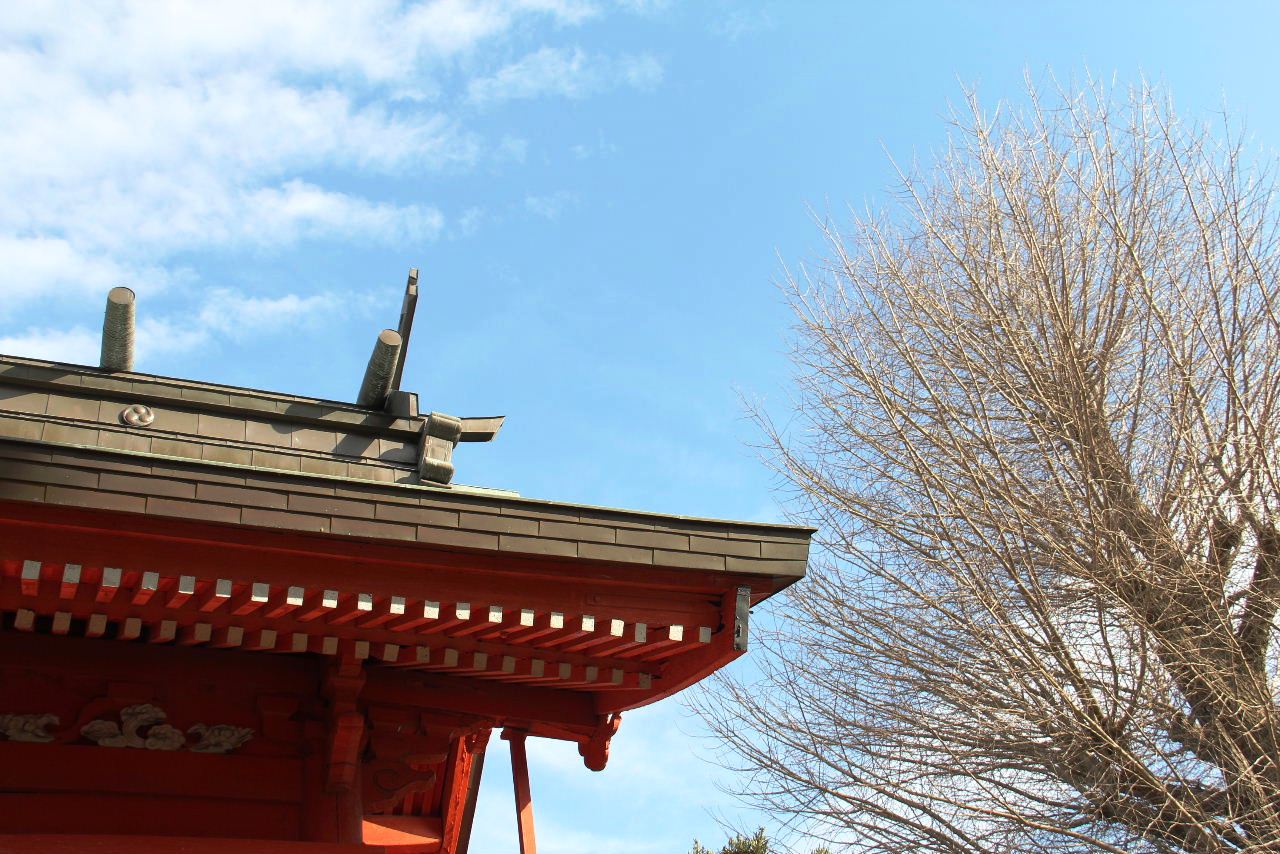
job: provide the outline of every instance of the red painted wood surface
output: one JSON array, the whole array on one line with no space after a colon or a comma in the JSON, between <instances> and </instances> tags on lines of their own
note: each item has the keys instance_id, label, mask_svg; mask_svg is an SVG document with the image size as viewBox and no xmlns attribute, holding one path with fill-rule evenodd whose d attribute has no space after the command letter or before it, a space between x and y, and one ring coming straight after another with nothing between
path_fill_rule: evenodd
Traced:
<instances>
[{"instance_id":1,"label":"red painted wood surface","mask_svg":"<svg viewBox=\"0 0 1280 854\"><path fill-rule=\"evenodd\" d=\"M502 738L510 743L510 752L520 854L536 854L536 837L526 749L527 732L507 730L503 732Z\"/></svg>"},{"instance_id":2,"label":"red painted wood surface","mask_svg":"<svg viewBox=\"0 0 1280 854\"><path fill-rule=\"evenodd\" d=\"M365 844L380 846L389 854L437 854L441 849L441 824L439 819L416 816L382 816L365 817L363 824L363 836Z\"/></svg>"},{"instance_id":3,"label":"red painted wood surface","mask_svg":"<svg viewBox=\"0 0 1280 854\"><path fill-rule=\"evenodd\" d=\"M147 854L152 851L158 854L385 854L381 846L258 840L235 840L165 836L96 836L52 834L13 835L0 833L0 854Z\"/></svg>"},{"instance_id":4,"label":"red painted wood surface","mask_svg":"<svg viewBox=\"0 0 1280 854\"><path fill-rule=\"evenodd\" d=\"M132 621L131 634L162 642L300 652L340 652L418 670L449 672L512 684L576 690L594 695L593 714L606 714L644 705L696 681L739 655L727 644L713 642L726 630L724 604L741 579L724 573L651 571L570 564L547 559L452 552L387 543L353 543L341 538L255 530L176 520L141 519L132 515L0 502L0 570L15 583L0 586L0 610L25 609L55 621L46 631L100 633L103 625ZM465 601L472 616L467 624L443 617L430 626L412 615L426 602L445 610ZM310 597L332 589L338 598L317 623L317 605L291 606L284 595L295 585ZM18 582L26 561L41 561L46 577ZM57 576L67 564L81 567L79 589ZM395 618L385 612L393 600L411 612ZM595 619L593 635L576 629L579 620ZM110 565L121 578L108 588L104 574ZM356 596L368 597L369 616L361 616ZM564 629L541 627L550 614L558 618ZM684 632L682 642L666 638L669 626ZM482 620L486 613L498 613L496 624Z\"/></svg>"},{"instance_id":5,"label":"red painted wood surface","mask_svg":"<svg viewBox=\"0 0 1280 854\"><path fill-rule=\"evenodd\" d=\"M483 554L65 508L0 503L0 715L54 715L49 744L0 740L0 830L27 836L0 836L0 852L131 852L316 854L455 854L466 849L485 746L491 728L509 728L522 853L536 854L524 738L531 735L576 741L591 768L603 767L618 712L675 692L733 659L730 591L742 580L725 574L579 564L546 558ZM253 730L253 738L226 755L195 752L100 746L82 732L94 721L119 721L125 708L155 705L182 734L221 724ZM443 614L437 623L413 615L435 601L469 604L470 612ZM687 627L681 638L663 632L678 624Z\"/></svg>"},{"instance_id":6,"label":"red painted wood surface","mask_svg":"<svg viewBox=\"0 0 1280 854\"><path fill-rule=\"evenodd\" d=\"M453 745L447 768L440 809L442 824L441 838L443 851L452 852L465 848L470 833L472 817L470 810L474 808L486 748L490 735L488 731L466 738L457 740Z\"/></svg>"}]
</instances>

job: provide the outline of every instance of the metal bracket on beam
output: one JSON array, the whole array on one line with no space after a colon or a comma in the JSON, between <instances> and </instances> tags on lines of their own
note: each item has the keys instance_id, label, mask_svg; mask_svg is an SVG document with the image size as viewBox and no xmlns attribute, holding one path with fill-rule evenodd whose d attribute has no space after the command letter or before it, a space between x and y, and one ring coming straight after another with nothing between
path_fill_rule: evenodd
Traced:
<instances>
[{"instance_id":1,"label":"metal bracket on beam","mask_svg":"<svg viewBox=\"0 0 1280 854\"><path fill-rule=\"evenodd\" d=\"M751 597L751 587L737 587L736 594L735 615L733 641L733 650L738 651L745 651L748 647Z\"/></svg>"}]
</instances>

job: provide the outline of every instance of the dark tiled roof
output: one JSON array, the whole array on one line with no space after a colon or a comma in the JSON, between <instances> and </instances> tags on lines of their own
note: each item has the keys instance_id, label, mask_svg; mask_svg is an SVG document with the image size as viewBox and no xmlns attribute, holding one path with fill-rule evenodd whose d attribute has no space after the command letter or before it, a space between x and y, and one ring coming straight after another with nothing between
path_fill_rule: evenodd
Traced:
<instances>
[{"instance_id":1,"label":"dark tiled roof","mask_svg":"<svg viewBox=\"0 0 1280 854\"><path fill-rule=\"evenodd\" d=\"M794 578L803 575L812 528L707 520L526 499L500 490L421 483L415 466L425 417L398 417L342 403L137 374L114 374L83 367L0 356L0 499L63 504L242 525L421 543L433 546ZM141 403L155 416L146 426L127 424L122 413Z\"/></svg>"}]
</instances>

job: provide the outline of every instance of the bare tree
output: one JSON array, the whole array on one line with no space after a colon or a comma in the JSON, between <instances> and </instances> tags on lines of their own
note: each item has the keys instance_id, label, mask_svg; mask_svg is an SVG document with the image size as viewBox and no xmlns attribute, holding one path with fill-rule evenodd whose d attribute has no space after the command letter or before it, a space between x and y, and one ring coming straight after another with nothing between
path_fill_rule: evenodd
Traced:
<instances>
[{"instance_id":1,"label":"bare tree","mask_svg":"<svg viewBox=\"0 0 1280 854\"><path fill-rule=\"evenodd\" d=\"M847 234L826 229L833 261L787 279L798 318L798 408L787 430L768 427L779 468L825 544L808 580L778 607L758 680L723 680L699 705L744 772L744 795L850 849L874 851L1089 851L1211 852L1280 850L1280 717L1277 702L1276 616L1280 600L1280 441L1280 262L1274 182L1232 136L1181 123L1161 93L1145 87L1122 98L1093 85L1044 97L1031 86L1029 106L986 115L971 96L934 168L902 177L901 205L887 215L860 216Z\"/></svg>"}]
</instances>

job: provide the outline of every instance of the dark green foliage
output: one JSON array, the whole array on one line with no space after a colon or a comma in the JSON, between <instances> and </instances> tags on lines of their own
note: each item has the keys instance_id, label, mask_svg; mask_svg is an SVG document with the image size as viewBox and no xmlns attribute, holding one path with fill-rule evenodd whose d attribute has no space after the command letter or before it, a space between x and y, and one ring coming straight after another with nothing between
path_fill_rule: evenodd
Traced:
<instances>
[{"instance_id":1,"label":"dark green foliage","mask_svg":"<svg viewBox=\"0 0 1280 854\"><path fill-rule=\"evenodd\" d=\"M689 854L784 854L781 849L774 847L765 833L765 829L762 827L749 837L737 834L730 838L722 848L717 852L707 848L696 840ZM831 854L830 850L825 847L820 847L813 850L811 854Z\"/></svg>"}]
</instances>

